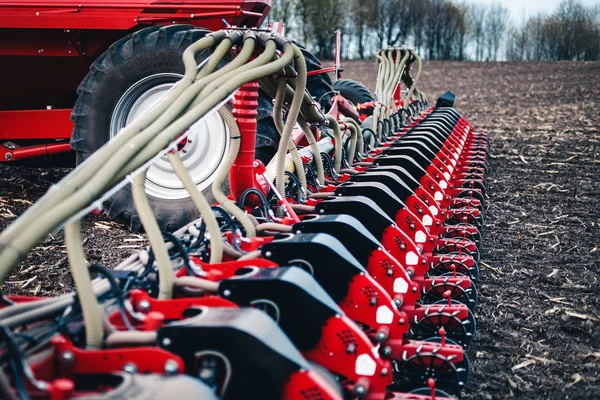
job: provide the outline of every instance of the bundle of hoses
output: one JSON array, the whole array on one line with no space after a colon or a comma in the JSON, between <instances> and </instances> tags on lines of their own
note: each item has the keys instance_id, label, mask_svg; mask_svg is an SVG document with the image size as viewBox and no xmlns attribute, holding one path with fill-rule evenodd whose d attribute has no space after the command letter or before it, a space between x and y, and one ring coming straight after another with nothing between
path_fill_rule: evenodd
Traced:
<instances>
[{"instance_id":1,"label":"bundle of hoses","mask_svg":"<svg viewBox=\"0 0 600 400\"><path fill-rule=\"evenodd\" d=\"M396 91L400 82L404 83L408 89L405 96L402 96L402 107L406 109L411 103L414 96L417 96L422 101L425 95L417 89L417 85L422 69L422 62L420 57L414 50L404 47L392 47L380 50L376 55L378 63L378 73L375 93L377 102L373 111L372 129L376 134L379 141L383 140L384 130L384 122L395 116L400 111L394 97ZM411 65L416 62L417 66L417 72L413 79L411 75Z\"/></svg>"},{"instance_id":2,"label":"bundle of hoses","mask_svg":"<svg viewBox=\"0 0 600 400\"><path fill-rule=\"evenodd\" d=\"M93 204L130 174L134 175L132 185L135 206L150 241L160 276L159 298L170 298L175 284L175 277L168 251L144 190L145 174L148 162L170 145L190 126L216 108L229 128L233 140L232 150L218 172L214 187L215 197L234 213L251 237L255 232L252 223L241 210L228 203L220 187L237 154L239 135L234 118L226 107L219 107L243 84L258 80L263 89L288 107L285 125L280 121L281 138L277 155L276 181L278 189L283 193L285 178L285 160L288 149L295 149L289 144L292 130L297 121L324 122L326 118L314 108L312 100L306 92L306 67L303 55L292 42L283 37L261 31L232 29L212 33L190 46L183 55L185 74L179 83L147 113L129 125L83 164L62 180L0 235L0 281L4 280L12 270L41 239L66 223L65 238L69 260L85 322L88 348L96 348L102 345L107 329L95 296L107 289L106 285L93 289L83 251L78 218L72 219ZM217 221L209 205L192 181L175 151L170 151L168 157L175 171L196 204L210 234L210 262L221 261L223 245ZM33 320L41 315L55 315L73 302L73 296L65 296L40 302L35 307L25 304L0 312L0 322L8 326ZM198 278L186 277L186 284L208 290L214 290L214 283ZM199 70L194 56L210 47L214 52ZM291 86L280 78L272 78L283 71L294 71L293 78L287 78ZM336 135L340 134L336 119L331 119ZM215 69L223 59L230 61L220 69ZM307 136L311 146L317 148L313 137ZM235 45L239 51L233 58L231 50Z\"/></svg>"}]
</instances>

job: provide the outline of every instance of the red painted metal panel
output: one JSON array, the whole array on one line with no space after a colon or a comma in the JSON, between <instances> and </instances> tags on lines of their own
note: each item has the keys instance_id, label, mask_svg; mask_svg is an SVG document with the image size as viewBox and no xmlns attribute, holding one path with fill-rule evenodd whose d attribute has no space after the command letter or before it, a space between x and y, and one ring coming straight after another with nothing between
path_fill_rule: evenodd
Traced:
<instances>
[{"instance_id":1,"label":"red painted metal panel","mask_svg":"<svg viewBox=\"0 0 600 400\"><path fill-rule=\"evenodd\" d=\"M54 109L52 110L28 110L6 111L0 111L0 142L14 140L43 139L70 139L73 125L69 118L71 109Z\"/></svg>"},{"instance_id":2,"label":"red painted metal panel","mask_svg":"<svg viewBox=\"0 0 600 400\"><path fill-rule=\"evenodd\" d=\"M179 22L188 22L214 30L222 28L224 24L220 19L225 18L232 24L240 24L246 15L262 22L270 9L270 0L255 0L246 2L242 0L194 0L177 3L157 2L149 0L109 1L69 0L56 1L46 0L22 0L20 1L0 1L0 28L53 29L109 29L128 30L144 22ZM257 17L253 12L258 12L263 17Z\"/></svg>"}]
</instances>

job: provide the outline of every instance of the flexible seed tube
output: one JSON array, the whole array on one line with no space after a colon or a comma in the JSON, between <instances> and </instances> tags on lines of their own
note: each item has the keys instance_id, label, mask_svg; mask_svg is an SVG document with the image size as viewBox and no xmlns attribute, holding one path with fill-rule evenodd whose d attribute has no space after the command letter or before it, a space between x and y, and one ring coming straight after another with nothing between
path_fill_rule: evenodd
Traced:
<instances>
[{"instance_id":1,"label":"flexible seed tube","mask_svg":"<svg viewBox=\"0 0 600 400\"><path fill-rule=\"evenodd\" d=\"M380 113L382 108L381 104L384 100L382 96L381 89L384 80L385 70L385 65L384 58L381 54L380 50L376 55L379 65L378 76L376 90L377 102L374 108L373 112L372 125L372 129L375 133L377 137L380 141L382 140L380 128L378 122L380 119Z\"/></svg>"},{"instance_id":2,"label":"flexible seed tube","mask_svg":"<svg viewBox=\"0 0 600 400\"><path fill-rule=\"evenodd\" d=\"M399 50L397 51L396 60L397 64L395 73L391 81L390 80L390 85L388 91L388 101L390 105L390 109L396 110L396 105L393 99L393 92L404 70L406 62L411 54L407 49L401 59L401 51Z\"/></svg>"},{"instance_id":3,"label":"flexible seed tube","mask_svg":"<svg viewBox=\"0 0 600 400\"><path fill-rule=\"evenodd\" d=\"M298 213L301 214L311 214L317 212L314 210L316 210L315 206L311 206L302 204L291 204L292 209Z\"/></svg>"},{"instance_id":4,"label":"flexible seed tube","mask_svg":"<svg viewBox=\"0 0 600 400\"><path fill-rule=\"evenodd\" d=\"M294 95L288 114L287 120L284 127L278 149L277 156L277 161L276 180L277 188L280 193L285 193L285 184L284 180L285 174L285 162L286 152L293 128L297 120L304 96L304 92L306 87L306 65L304 57L300 50L294 44L287 44L293 48L293 56L298 72L298 76L296 79L296 87Z\"/></svg>"},{"instance_id":5,"label":"flexible seed tube","mask_svg":"<svg viewBox=\"0 0 600 400\"><path fill-rule=\"evenodd\" d=\"M417 62L417 73L414 80L413 81L409 91L407 94L405 102L405 107L407 107L416 87L418 81L420 77L422 70L422 61L420 57L416 52L412 51L411 52L412 54L415 58Z\"/></svg>"},{"instance_id":6,"label":"flexible seed tube","mask_svg":"<svg viewBox=\"0 0 600 400\"><path fill-rule=\"evenodd\" d=\"M313 159L315 163L317 176L317 182L319 185L323 185L325 180L323 162L320 155L317 142L310 128L306 122L303 117L299 117L298 122L304 133L309 143L312 152L314 156Z\"/></svg>"},{"instance_id":7,"label":"flexible seed tube","mask_svg":"<svg viewBox=\"0 0 600 400\"><path fill-rule=\"evenodd\" d=\"M218 292L219 283L195 277L185 276L181 276L183 277L178 277L175 281L175 286L178 288L186 286L191 287L205 291L205 292L214 293Z\"/></svg>"},{"instance_id":8,"label":"flexible seed tube","mask_svg":"<svg viewBox=\"0 0 600 400\"><path fill-rule=\"evenodd\" d=\"M192 107L197 105L208 95L216 89L225 85L234 77L259 67L263 66L271 61L275 55L277 46L273 38L268 38L272 40L266 41L264 51L257 57L238 68L232 71L229 71L225 74L220 76L216 79L212 80L200 93L192 105ZM259 36L257 40L264 42ZM233 90L237 90L237 87Z\"/></svg>"},{"instance_id":9,"label":"flexible seed tube","mask_svg":"<svg viewBox=\"0 0 600 400\"><path fill-rule=\"evenodd\" d=\"M354 161L355 153L356 155L357 139L357 132L356 127L352 124L343 121L342 122L346 123L346 124L350 130L351 135L351 139L350 148L347 155L346 154L346 159L349 165L352 165Z\"/></svg>"},{"instance_id":10,"label":"flexible seed tube","mask_svg":"<svg viewBox=\"0 0 600 400\"><path fill-rule=\"evenodd\" d=\"M293 49L286 45L281 59L263 67L258 67L239 75L234 76L229 82L211 93L203 102L179 118L160 134L147 146L142 145L148 136L155 133L147 130L131 139L127 145L117 150L116 154L111 157L111 162L106 162L101 169L96 171L96 175L86 183L85 189L80 187L69 199L57 205L53 212L44 214L33 228L25 227L19 231L20 237L18 241L12 241L9 246L2 241L2 245L9 248L8 257L0 257L0 278L4 278L12 266L22 258L40 238L70 216L77 207L83 207L90 203L106 188L107 184L99 184L99 182L109 182L115 179L115 171L119 171L117 177L123 176L133 168L130 163L125 169L126 162L143 147L146 155L146 159L135 158L141 164L158 152L174 139L178 134L186 129L236 88L249 81L257 79L266 74L271 74L289 62L293 56ZM272 53L268 58L272 57Z\"/></svg>"},{"instance_id":11,"label":"flexible seed tube","mask_svg":"<svg viewBox=\"0 0 600 400\"><path fill-rule=\"evenodd\" d=\"M358 158L362 159L364 152L364 140L361 127L360 128L359 124L352 118L347 117L342 120L342 122L352 125L355 129L357 134L357 138ZM354 158L354 153L352 153Z\"/></svg>"},{"instance_id":12,"label":"flexible seed tube","mask_svg":"<svg viewBox=\"0 0 600 400\"><path fill-rule=\"evenodd\" d=\"M218 56L213 58L212 56L208 58L207 64L199 71L196 70L194 75L196 80L200 80L205 77L213 73L222 59L225 55L230 49L232 44L236 44L242 36L239 31L220 31L215 34L222 36L221 40L217 41L219 44L213 53L213 55L218 54ZM220 43L226 39L230 44L229 46L225 46L219 50ZM225 48L225 52L221 52L223 48ZM197 69L197 65L193 68ZM196 64L194 56L194 63ZM184 56L185 58L185 51Z\"/></svg>"},{"instance_id":13,"label":"flexible seed tube","mask_svg":"<svg viewBox=\"0 0 600 400\"><path fill-rule=\"evenodd\" d=\"M153 250L158 267L159 273L159 299L168 299L172 298L173 284L175 277L173 270L171 261L160 230L147 198L145 191L145 185L146 169L142 173L135 177L132 183L132 194L135 207Z\"/></svg>"},{"instance_id":14,"label":"flexible seed tube","mask_svg":"<svg viewBox=\"0 0 600 400\"><path fill-rule=\"evenodd\" d=\"M261 251L259 250L254 250L256 251L249 252L238 258L238 261L242 261L254 259L261 257Z\"/></svg>"},{"instance_id":15,"label":"flexible seed tube","mask_svg":"<svg viewBox=\"0 0 600 400\"><path fill-rule=\"evenodd\" d=\"M283 232L288 233L292 231L292 227L288 225L276 223L262 223L257 226L257 231L259 232L270 231Z\"/></svg>"},{"instance_id":16,"label":"flexible seed tube","mask_svg":"<svg viewBox=\"0 0 600 400\"><path fill-rule=\"evenodd\" d=\"M71 273L74 281L82 312L86 331L86 347L89 349L101 349L103 341L103 327L102 318L99 305L93 289L91 280L87 264L82 246L81 233L81 224L78 219L77 221L70 223L65 227L65 241Z\"/></svg>"},{"instance_id":17,"label":"flexible seed tube","mask_svg":"<svg viewBox=\"0 0 600 400\"><path fill-rule=\"evenodd\" d=\"M342 136L339 125L336 118L327 114L327 119L334 132L335 140L334 166L335 172L339 173L341 167L342 151Z\"/></svg>"},{"instance_id":18,"label":"flexible seed tube","mask_svg":"<svg viewBox=\"0 0 600 400\"><path fill-rule=\"evenodd\" d=\"M107 336L105 343L106 347L110 348L115 347L138 346L145 345L147 346L155 344L157 340L157 331L116 331Z\"/></svg>"},{"instance_id":19,"label":"flexible seed tube","mask_svg":"<svg viewBox=\"0 0 600 400\"><path fill-rule=\"evenodd\" d=\"M305 91L300 111L300 114L306 121L310 122L321 123L325 121L325 116L316 106L316 104L307 92ZM277 89L277 83L270 77L265 77L260 80L261 89L274 98L276 97ZM284 103L289 104L293 100L293 96L295 92L295 86L292 82L288 82Z\"/></svg>"},{"instance_id":20,"label":"flexible seed tube","mask_svg":"<svg viewBox=\"0 0 600 400\"><path fill-rule=\"evenodd\" d=\"M287 86L285 78L278 78L278 88L273 109L273 116L275 125L280 135L282 135L284 129L284 125L282 116L283 112L283 103ZM303 191L307 191L307 182L302 161L297 148L294 142L290 140L289 142L288 149L290 151L301 186Z\"/></svg>"},{"instance_id":21,"label":"flexible seed tube","mask_svg":"<svg viewBox=\"0 0 600 400\"><path fill-rule=\"evenodd\" d=\"M184 186L186 190L190 195L193 201L206 225L208 233L210 234L210 257L209 262L212 264L222 261L222 252L223 244L220 229L218 223L209 203L204 196L198 189L177 153L173 152L169 152L168 157L170 163L174 171Z\"/></svg>"},{"instance_id":22,"label":"flexible seed tube","mask_svg":"<svg viewBox=\"0 0 600 400\"><path fill-rule=\"evenodd\" d=\"M230 131L231 145L229 153L217 170L215 176L212 186L212 192L215 199L218 202L240 222L246 231L246 236L251 238L256 236L256 232L255 227L248 215L226 196L222 189L222 187L239 152L240 142L241 137L238 126L234 117L227 107L221 107L218 112Z\"/></svg>"},{"instance_id":23,"label":"flexible seed tube","mask_svg":"<svg viewBox=\"0 0 600 400\"><path fill-rule=\"evenodd\" d=\"M394 82L393 77L395 74L395 64L393 58L393 50L389 49L386 53L386 60L388 64L388 74L386 84L384 88L384 92L385 100L387 107L385 111L385 118L389 118L390 112L391 112L390 95L391 88Z\"/></svg>"}]
</instances>

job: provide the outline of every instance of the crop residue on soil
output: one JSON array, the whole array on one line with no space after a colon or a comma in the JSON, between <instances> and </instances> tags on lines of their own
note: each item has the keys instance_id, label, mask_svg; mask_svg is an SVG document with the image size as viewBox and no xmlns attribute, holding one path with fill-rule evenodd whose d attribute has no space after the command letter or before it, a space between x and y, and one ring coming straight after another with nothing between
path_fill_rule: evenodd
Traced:
<instances>
[{"instance_id":1,"label":"crop residue on soil","mask_svg":"<svg viewBox=\"0 0 600 400\"><path fill-rule=\"evenodd\" d=\"M479 288L480 302L476 311L478 331L470 352L473 371L471 386L464 394L465 399L501 399L511 397L527 399L599 399L600 392L600 63L486 63L426 62L420 86L433 100L447 89L457 94L456 108L468 118L475 128L488 130L492 139L492 164L488 180L489 205L487 210ZM69 290L72 284L66 266L66 256L61 233L57 233L40 244L3 286L6 293L53 295ZM63 168L43 169L0 164L0 230L4 228L69 170ZM142 235L132 234L101 216L89 216L84 221L85 250L89 259L113 266L146 243ZM365 82L372 88L376 77L376 64L371 61L344 62L345 77Z\"/></svg>"}]
</instances>

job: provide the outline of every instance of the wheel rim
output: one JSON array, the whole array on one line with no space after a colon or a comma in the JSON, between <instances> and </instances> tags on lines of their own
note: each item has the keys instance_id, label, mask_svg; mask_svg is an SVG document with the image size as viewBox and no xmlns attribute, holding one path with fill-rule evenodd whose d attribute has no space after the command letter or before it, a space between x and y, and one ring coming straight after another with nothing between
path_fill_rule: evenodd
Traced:
<instances>
[{"instance_id":1,"label":"wheel rim","mask_svg":"<svg viewBox=\"0 0 600 400\"><path fill-rule=\"evenodd\" d=\"M179 156L200 191L204 190L212 184L217 169L222 162L229 147L229 132L223 120L218 113L212 113L203 119L198 121L187 130L183 145L179 146ZM174 85L183 76L173 73L163 73L152 75L144 78L134 84L121 96L113 112L110 127L110 138L114 137L121 129L129 124L153 107ZM173 170L166 155L154 162L148 169L145 187L147 194L154 197L171 200L184 199L190 197Z\"/></svg>"}]
</instances>

